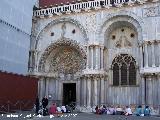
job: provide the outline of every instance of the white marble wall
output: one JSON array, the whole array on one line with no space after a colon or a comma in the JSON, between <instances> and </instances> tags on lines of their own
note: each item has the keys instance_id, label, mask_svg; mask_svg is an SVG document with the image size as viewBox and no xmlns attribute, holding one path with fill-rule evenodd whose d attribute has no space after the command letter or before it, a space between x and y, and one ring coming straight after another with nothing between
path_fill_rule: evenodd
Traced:
<instances>
[{"instance_id":1,"label":"white marble wall","mask_svg":"<svg viewBox=\"0 0 160 120\"><path fill-rule=\"evenodd\" d=\"M126 8L124 7L115 9L115 8L107 10L103 10L95 11L87 13L83 12L83 14L79 13L75 14L71 14L62 16L54 16L51 18L43 19L45 18L36 18L36 24L34 24L34 27L33 32L34 36L37 36L38 42L38 46L37 48L40 53L39 58L43 53L46 47L51 43L59 39L62 32L61 28L62 24L60 21L66 22L66 26L67 26L66 30L65 37L70 38L77 41L81 44L83 45L88 43L91 44L102 44L103 46L104 42L106 47L106 37L110 37L105 32L109 26L107 28L108 23L110 22L106 23L110 18L111 23L113 23L117 21L123 21L129 20L128 22L132 24L134 24L130 27L135 26L135 31L138 32L138 39L136 42L140 44L142 40L143 41L154 40L159 40L160 38L159 33L160 35L159 23L160 17L159 13L152 14L149 10L151 9L155 10L159 9L158 4L160 3L156 3L154 4L146 4L140 6L142 7L132 7ZM31 46L33 50L35 46L35 39L34 39L30 41L33 43ZM76 31L75 35L71 33L74 28ZM51 31L52 32L56 33L55 34L54 36L50 36ZM122 16L122 19L121 17L117 18L113 19L114 16ZM136 51L134 57L138 56ZM69 23L71 22L68 22L73 20L75 22ZM128 19L127 16L129 17L129 15L131 19ZM63 18L65 18L68 20L63 20ZM53 25L49 25L50 22ZM86 34L85 33L81 31L84 30ZM126 19L123 17L125 15ZM152 32L149 31L151 30Z\"/></svg>"},{"instance_id":2,"label":"white marble wall","mask_svg":"<svg viewBox=\"0 0 160 120\"><path fill-rule=\"evenodd\" d=\"M1 0L0 7L0 43L1 41L0 48L0 55L1 53L0 60L0 70L17 73L20 74L27 74L28 68L28 57L30 45L30 39L32 23L32 15L33 5L35 4L34 0L26 0L28 1L22 0L12 0L14 1L6 0Z\"/></svg>"},{"instance_id":3,"label":"white marble wall","mask_svg":"<svg viewBox=\"0 0 160 120\"><path fill-rule=\"evenodd\" d=\"M86 68L80 75L82 78L79 83L81 91L76 93L80 95L80 105L88 107L92 106L96 104L120 104L124 105L135 104L140 104L145 102L144 98L146 93L148 96L148 104L158 104L159 96L157 96L159 82L159 77L155 77L160 73L160 57L159 52L160 28L160 13L156 11L160 9L160 4L158 1L157 3L145 4L137 6L115 8L96 10L86 12L66 14L61 16L46 17L42 18L34 17L33 28L31 43L32 43L31 48L32 50L37 49L39 53L38 59L35 61L38 66L42 55L47 47L52 43L62 38L62 33L64 37L65 37L78 42L79 46L84 46L87 58L86 64ZM112 83L113 79L112 73L111 66L113 59L119 54L128 54L132 56L136 60L137 74L136 80L137 86L124 86L114 87ZM131 42L131 46L124 46L124 45L120 48L115 47L115 43L112 39L112 35L116 33L116 38L122 34L118 31L122 28L126 28L129 40ZM147 80L147 94L144 88L145 84L144 81L144 76L152 76L153 79ZM59 91L60 92L56 93L59 97L58 98L62 100L62 96L63 92ZM62 30L62 25L66 22L66 28ZM134 39L130 38L130 33L134 33ZM150 96L153 96L154 98L158 97L157 101L153 100ZM75 34L71 33L74 28L76 30ZM51 36L51 32L54 32L54 36ZM59 86L58 90L62 90ZM69 80L68 82L75 81ZM157 89L153 89L155 86ZM35 70L38 71L38 68Z\"/></svg>"}]
</instances>

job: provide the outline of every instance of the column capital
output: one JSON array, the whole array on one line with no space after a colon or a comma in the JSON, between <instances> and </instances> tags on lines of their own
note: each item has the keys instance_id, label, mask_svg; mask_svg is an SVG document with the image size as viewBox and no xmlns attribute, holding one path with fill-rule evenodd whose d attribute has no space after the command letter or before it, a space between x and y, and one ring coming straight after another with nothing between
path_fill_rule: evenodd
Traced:
<instances>
[{"instance_id":1,"label":"column capital","mask_svg":"<svg viewBox=\"0 0 160 120\"><path fill-rule=\"evenodd\" d=\"M93 45L89 45L89 46L92 50L94 46Z\"/></svg>"},{"instance_id":2,"label":"column capital","mask_svg":"<svg viewBox=\"0 0 160 120\"><path fill-rule=\"evenodd\" d=\"M160 79L160 73L158 74L157 75L158 79Z\"/></svg>"},{"instance_id":3,"label":"column capital","mask_svg":"<svg viewBox=\"0 0 160 120\"><path fill-rule=\"evenodd\" d=\"M156 42L156 40L152 40L148 42L150 42L150 44L153 44L153 46Z\"/></svg>"},{"instance_id":4,"label":"column capital","mask_svg":"<svg viewBox=\"0 0 160 120\"><path fill-rule=\"evenodd\" d=\"M139 48L143 46L143 43L139 44L138 45Z\"/></svg>"},{"instance_id":5,"label":"column capital","mask_svg":"<svg viewBox=\"0 0 160 120\"><path fill-rule=\"evenodd\" d=\"M143 41L143 43L144 45L148 45L150 43L148 42L150 41L147 40Z\"/></svg>"},{"instance_id":6,"label":"column capital","mask_svg":"<svg viewBox=\"0 0 160 120\"><path fill-rule=\"evenodd\" d=\"M100 45L100 48L103 49L106 47L104 45Z\"/></svg>"}]
</instances>

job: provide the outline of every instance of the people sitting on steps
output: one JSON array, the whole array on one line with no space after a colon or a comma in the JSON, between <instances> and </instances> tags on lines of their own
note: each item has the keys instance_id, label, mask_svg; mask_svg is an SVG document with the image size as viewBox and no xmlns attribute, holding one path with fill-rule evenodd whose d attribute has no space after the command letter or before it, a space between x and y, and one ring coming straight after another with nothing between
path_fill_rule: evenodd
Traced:
<instances>
[{"instance_id":1,"label":"people sitting on steps","mask_svg":"<svg viewBox=\"0 0 160 120\"><path fill-rule=\"evenodd\" d=\"M108 106L106 107L105 105L101 105L99 108L98 104L95 108L95 114L101 115L101 114L116 115L122 115L129 116L134 114L138 116L150 116L151 114L151 108L150 110L149 106L147 106L143 109L141 105L138 106L135 110L134 112L129 106L124 107L124 108L119 105L116 107L112 106Z\"/></svg>"}]
</instances>

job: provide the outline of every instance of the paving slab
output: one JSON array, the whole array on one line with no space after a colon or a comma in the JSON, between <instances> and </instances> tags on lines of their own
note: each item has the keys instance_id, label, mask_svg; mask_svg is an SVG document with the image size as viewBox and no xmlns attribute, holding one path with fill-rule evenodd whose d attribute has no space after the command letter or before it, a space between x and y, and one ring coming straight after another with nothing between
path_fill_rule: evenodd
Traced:
<instances>
[{"instance_id":1,"label":"paving slab","mask_svg":"<svg viewBox=\"0 0 160 120\"><path fill-rule=\"evenodd\" d=\"M33 112L22 112L20 113L16 113L12 114L14 113L8 114L0 114L0 120L2 119L3 120L160 120L160 117L156 116L143 117L137 116L129 116L113 115L98 115L91 113L71 113L63 114L58 117L57 115L40 116L36 116Z\"/></svg>"}]
</instances>

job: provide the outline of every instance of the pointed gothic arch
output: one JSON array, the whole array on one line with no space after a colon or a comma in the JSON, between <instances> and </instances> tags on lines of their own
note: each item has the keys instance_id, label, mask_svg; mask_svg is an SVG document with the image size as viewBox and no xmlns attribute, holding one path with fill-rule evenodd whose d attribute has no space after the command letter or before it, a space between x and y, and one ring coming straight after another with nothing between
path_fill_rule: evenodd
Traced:
<instances>
[{"instance_id":1,"label":"pointed gothic arch","mask_svg":"<svg viewBox=\"0 0 160 120\"><path fill-rule=\"evenodd\" d=\"M113 86L119 86L128 85L126 86L131 85L136 85L136 73L137 75L136 70L137 72L136 67L136 63L135 59L131 56L127 54L121 54L117 56L116 56L112 62L113 78Z\"/></svg>"}]
</instances>

